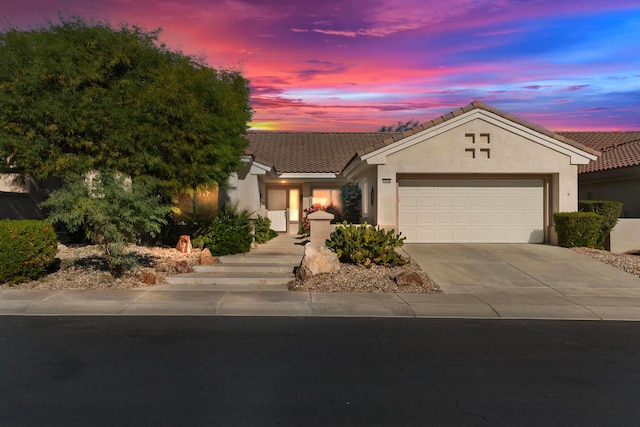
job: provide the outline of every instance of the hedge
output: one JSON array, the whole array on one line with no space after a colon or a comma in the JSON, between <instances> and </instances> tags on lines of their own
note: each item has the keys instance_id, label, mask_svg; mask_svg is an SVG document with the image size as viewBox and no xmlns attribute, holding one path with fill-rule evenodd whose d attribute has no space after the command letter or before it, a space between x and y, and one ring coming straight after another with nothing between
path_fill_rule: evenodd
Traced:
<instances>
[{"instance_id":1,"label":"hedge","mask_svg":"<svg viewBox=\"0 0 640 427\"><path fill-rule=\"evenodd\" d=\"M57 250L57 237L51 224L45 221L31 220L0 220L0 283L17 283L36 279L44 275L54 263Z\"/></svg>"},{"instance_id":2,"label":"hedge","mask_svg":"<svg viewBox=\"0 0 640 427\"><path fill-rule=\"evenodd\" d=\"M596 247L599 240L603 222L604 222L604 217L598 214L591 212L559 212L553 214L555 229L558 236L558 242L559 246L568 247Z\"/></svg>"},{"instance_id":3,"label":"hedge","mask_svg":"<svg viewBox=\"0 0 640 427\"><path fill-rule=\"evenodd\" d=\"M578 202L579 211L584 212L592 212L601 215L603 219L598 239L595 247L599 249L605 249L605 242L611 231L615 226L622 211L623 205L622 203L614 201L605 201L583 200Z\"/></svg>"}]
</instances>

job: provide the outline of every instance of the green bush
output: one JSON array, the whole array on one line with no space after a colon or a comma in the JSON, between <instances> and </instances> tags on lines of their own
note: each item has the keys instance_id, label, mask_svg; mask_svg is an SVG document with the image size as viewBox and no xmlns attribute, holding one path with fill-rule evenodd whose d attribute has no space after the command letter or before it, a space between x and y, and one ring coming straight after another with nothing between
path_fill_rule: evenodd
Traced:
<instances>
[{"instance_id":1,"label":"green bush","mask_svg":"<svg viewBox=\"0 0 640 427\"><path fill-rule=\"evenodd\" d=\"M604 218L602 216L592 212L558 212L553 215L556 232L558 236L558 245L565 247L586 247L595 248L598 242Z\"/></svg>"},{"instance_id":2,"label":"green bush","mask_svg":"<svg viewBox=\"0 0 640 427\"><path fill-rule=\"evenodd\" d=\"M406 261L401 258L395 251L395 249L402 246L405 238L395 234L394 230L387 231L372 227L366 224L367 223L357 226L349 224L345 221L342 225L338 226L335 231L331 233L330 237L326 242L327 247L334 251L342 262L346 262L369 267L373 264L389 266L397 266L406 264Z\"/></svg>"},{"instance_id":3,"label":"green bush","mask_svg":"<svg viewBox=\"0 0 640 427\"><path fill-rule=\"evenodd\" d=\"M602 216L603 220L598 239L595 247L599 249L605 249L605 243L611 231L615 226L622 211L623 205L622 203L615 201L605 201L583 200L578 202L579 211L584 212L592 212Z\"/></svg>"},{"instance_id":4,"label":"green bush","mask_svg":"<svg viewBox=\"0 0 640 427\"><path fill-rule=\"evenodd\" d=\"M162 225L166 224L171 208L162 204L158 196L154 194L144 185L136 180L129 182L122 174L106 173L99 173L90 180L80 179L68 182L61 188L52 192L49 198L39 205L49 213L48 220L55 224L63 224L70 233L83 232L88 241L100 246L112 276L118 277L132 265L131 258L125 250L126 244L135 242L138 235L145 232L153 236L160 232Z\"/></svg>"},{"instance_id":5,"label":"green bush","mask_svg":"<svg viewBox=\"0 0 640 427\"><path fill-rule=\"evenodd\" d=\"M255 238L256 242L260 244L265 243L274 238L279 234L276 231L271 229L271 220L267 217L265 217L258 215L254 222L254 230Z\"/></svg>"},{"instance_id":6,"label":"green bush","mask_svg":"<svg viewBox=\"0 0 640 427\"><path fill-rule=\"evenodd\" d=\"M360 221L361 205L361 191L356 182L351 182L344 185L340 188L341 194L342 210L342 214L345 221L351 223L357 223Z\"/></svg>"},{"instance_id":7,"label":"green bush","mask_svg":"<svg viewBox=\"0 0 640 427\"><path fill-rule=\"evenodd\" d=\"M57 250L57 237L51 224L45 221L29 220L0 220L0 282L18 283L39 278L54 264Z\"/></svg>"},{"instance_id":8,"label":"green bush","mask_svg":"<svg viewBox=\"0 0 640 427\"><path fill-rule=\"evenodd\" d=\"M240 210L236 204L225 204L220 209L218 215L213 221L204 237L204 247L208 248L213 256L219 256L230 255L248 252L254 239L252 232L252 226L250 217L252 213L245 209Z\"/></svg>"}]
</instances>

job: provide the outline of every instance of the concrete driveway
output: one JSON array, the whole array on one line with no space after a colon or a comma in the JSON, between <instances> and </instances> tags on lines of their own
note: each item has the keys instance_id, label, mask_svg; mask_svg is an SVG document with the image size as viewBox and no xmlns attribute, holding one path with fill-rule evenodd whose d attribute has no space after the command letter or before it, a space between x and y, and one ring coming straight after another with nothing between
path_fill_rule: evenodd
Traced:
<instances>
[{"instance_id":1,"label":"concrete driveway","mask_svg":"<svg viewBox=\"0 0 640 427\"><path fill-rule=\"evenodd\" d=\"M640 279L632 275L564 248L538 244L405 244L402 249L412 258L440 285L445 294L468 294L486 297L488 295L564 297L609 297L640 298Z\"/></svg>"}]
</instances>

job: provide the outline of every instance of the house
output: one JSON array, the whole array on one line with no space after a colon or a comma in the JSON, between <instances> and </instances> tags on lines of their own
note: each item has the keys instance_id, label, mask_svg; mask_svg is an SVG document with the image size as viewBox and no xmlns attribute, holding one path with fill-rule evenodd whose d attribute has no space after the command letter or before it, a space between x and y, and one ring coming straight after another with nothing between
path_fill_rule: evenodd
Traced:
<instances>
[{"instance_id":1,"label":"house","mask_svg":"<svg viewBox=\"0 0 640 427\"><path fill-rule=\"evenodd\" d=\"M363 192L361 221L402 232L409 242L505 242L556 243L552 219L553 212L577 210L577 199L620 200L625 204L623 216L640 218L640 199L635 196L640 174L640 132L553 132L498 110L478 101L474 102L403 133L359 132L248 132L249 145L241 169L229 179L232 189L220 195L212 191L207 203L221 203L226 200L236 201L242 207L271 218L273 228L279 232L297 233L305 209L316 203L340 208L340 187L348 182L356 181ZM0 181L1 217L38 217L36 201L42 192L36 183L18 188L6 181Z\"/></svg>"},{"instance_id":2,"label":"house","mask_svg":"<svg viewBox=\"0 0 640 427\"><path fill-rule=\"evenodd\" d=\"M477 100L468 105L400 134L370 133L249 133L250 144L243 169L231 180L236 189L230 196L244 207L269 216L275 229L294 233L302 216L302 210L314 203L336 203L340 185L353 180L357 182L362 191L362 221L399 231L407 238L405 242L492 242L555 243L557 239L552 222L553 212L577 210L578 195L578 168L596 160L600 154L597 150L488 106Z\"/></svg>"},{"instance_id":3,"label":"house","mask_svg":"<svg viewBox=\"0 0 640 427\"><path fill-rule=\"evenodd\" d=\"M640 218L640 131L628 132L577 132L558 132L563 136L600 151L602 155L597 159L585 165L580 165L578 169L579 177L579 198L586 200L615 200L623 203L622 218Z\"/></svg>"}]
</instances>

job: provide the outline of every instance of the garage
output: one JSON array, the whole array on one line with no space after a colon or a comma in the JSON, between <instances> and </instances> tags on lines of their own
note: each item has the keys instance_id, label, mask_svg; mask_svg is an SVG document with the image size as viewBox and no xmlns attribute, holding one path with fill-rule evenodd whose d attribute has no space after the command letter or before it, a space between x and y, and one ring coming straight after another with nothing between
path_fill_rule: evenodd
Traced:
<instances>
[{"instance_id":1,"label":"garage","mask_svg":"<svg viewBox=\"0 0 640 427\"><path fill-rule=\"evenodd\" d=\"M398 195L399 230L406 238L405 243L544 243L545 179L475 179L415 179L399 180Z\"/></svg>"}]
</instances>

